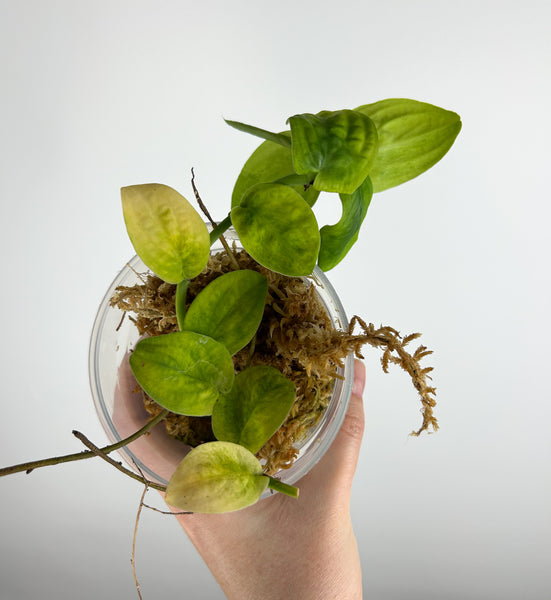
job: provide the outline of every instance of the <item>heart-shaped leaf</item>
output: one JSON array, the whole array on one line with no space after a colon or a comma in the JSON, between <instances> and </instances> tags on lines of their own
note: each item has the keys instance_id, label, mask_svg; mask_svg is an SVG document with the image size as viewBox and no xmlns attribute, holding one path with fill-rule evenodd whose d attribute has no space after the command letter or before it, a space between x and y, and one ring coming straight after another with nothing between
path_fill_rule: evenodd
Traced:
<instances>
[{"instance_id":1,"label":"heart-shaped leaf","mask_svg":"<svg viewBox=\"0 0 551 600\"><path fill-rule=\"evenodd\" d=\"M249 451L243 447L229 442L218 441L203 444L190 451L176 469L167 486L166 501L171 505L182 510L203 513L218 513L235 511L246 507L256 502L268 485L270 479L263 474L262 467L257 458Z\"/></svg>"},{"instance_id":2,"label":"heart-shaped leaf","mask_svg":"<svg viewBox=\"0 0 551 600\"><path fill-rule=\"evenodd\" d=\"M359 231L368 209L373 193L372 184L368 176L362 185L351 195L340 194L342 206L342 216L338 223L322 227L320 231L321 241L318 264L323 271L328 271L337 265L344 257L357 240Z\"/></svg>"},{"instance_id":3,"label":"heart-shaped leaf","mask_svg":"<svg viewBox=\"0 0 551 600\"><path fill-rule=\"evenodd\" d=\"M455 113L430 104L408 99L389 99L361 106L354 110L370 117L376 126L379 137L379 150L369 174L372 180L374 192L379 192L407 181L419 175L431 167L443 157L452 145L461 128L461 118Z\"/></svg>"},{"instance_id":4,"label":"heart-shaped leaf","mask_svg":"<svg viewBox=\"0 0 551 600\"><path fill-rule=\"evenodd\" d=\"M254 453L258 452L283 423L294 403L296 390L294 384L279 371L272 367L263 365L249 368L236 375L232 390L226 394L221 394L213 410L212 419L213 431L217 439L237 443L245 447Z\"/></svg>"},{"instance_id":5,"label":"heart-shaped leaf","mask_svg":"<svg viewBox=\"0 0 551 600\"><path fill-rule=\"evenodd\" d=\"M292 159L291 149L266 140L255 150L244 165L235 184L232 194L232 207L239 205L245 192L250 188L260 183L273 183L283 178L295 175ZM292 180L285 185L290 185L294 190L301 195L309 205L313 206L320 192L310 185L305 190L304 181L295 184ZM287 136L290 142L290 131L280 134Z\"/></svg>"},{"instance_id":6,"label":"heart-shaped leaf","mask_svg":"<svg viewBox=\"0 0 551 600\"><path fill-rule=\"evenodd\" d=\"M210 239L208 229L200 216L187 200L175 190L163 184L142 184L122 188L121 193L124 217L130 239L137 253L146 265L157 275L166 282L175 284L185 279L193 278L203 271L207 263L210 252Z\"/></svg>"},{"instance_id":7,"label":"heart-shaped leaf","mask_svg":"<svg viewBox=\"0 0 551 600\"><path fill-rule=\"evenodd\" d=\"M377 152L377 131L372 120L363 113L347 110L339 111L324 111L317 114L302 114L293 116L288 120L291 128L293 164L297 174L316 173L313 185L317 190L351 194L361 185L369 173Z\"/></svg>"},{"instance_id":8,"label":"heart-shaped leaf","mask_svg":"<svg viewBox=\"0 0 551 600\"><path fill-rule=\"evenodd\" d=\"M258 272L250 270L240 270L227 273L215 279L204 288L192 302L186 314L183 325L183 329L207 335L225 345L231 356L243 348L252 338L257 330L262 318L267 295L268 285L266 277Z\"/></svg>"},{"instance_id":9,"label":"heart-shaped leaf","mask_svg":"<svg viewBox=\"0 0 551 600\"><path fill-rule=\"evenodd\" d=\"M259 184L246 192L239 206L235 206L231 212L231 220L246 251L258 262L269 269L288 276L302 276L309 275L315 267L319 250L319 231L314 213L302 197L289 186L278 184Z\"/></svg>"},{"instance_id":10,"label":"heart-shaped leaf","mask_svg":"<svg viewBox=\"0 0 551 600\"><path fill-rule=\"evenodd\" d=\"M160 405L173 412L193 416L209 416L220 393L230 391L234 378L234 370L232 358L225 346L207 336L187 331L146 338L140 341L130 357L130 365L136 379L145 392Z\"/></svg>"}]
</instances>

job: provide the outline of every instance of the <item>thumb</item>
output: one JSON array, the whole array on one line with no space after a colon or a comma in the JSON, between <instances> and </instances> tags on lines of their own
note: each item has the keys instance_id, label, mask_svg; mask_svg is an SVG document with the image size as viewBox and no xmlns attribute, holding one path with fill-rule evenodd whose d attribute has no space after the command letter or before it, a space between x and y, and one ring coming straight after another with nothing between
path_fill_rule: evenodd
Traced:
<instances>
[{"instance_id":1,"label":"thumb","mask_svg":"<svg viewBox=\"0 0 551 600\"><path fill-rule=\"evenodd\" d=\"M356 360L354 367L354 379L352 392L348 409L344 420L340 429L331 446L322 459L304 479L316 486L325 487L329 490L350 490L358 459L364 430L364 411L362 394L365 386L365 366L360 360ZM300 488L302 493L303 482L300 482Z\"/></svg>"},{"instance_id":2,"label":"thumb","mask_svg":"<svg viewBox=\"0 0 551 600\"><path fill-rule=\"evenodd\" d=\"M354 381L349 406L341 427L331 447L330 451L342 476L351 484L358 460L365 427L365 418L363 402L363 394L365 386L365 364L359 360L355 360L354 369Z\"/></svg>"},{"instance_id":3,"label":"thumb","mask_svg":"<svg viewBox=\"0 0 551 600\"><path fill-rule=\"evenodd\" d=\"M348 446L353 446L358 452L363 436L365 424L365 419L363 401L363 394L365 386L366 373L364 363L356 358L354 365L354 378L350 402L346 415L340 430L336 437L334 444ZM352 438L350 439L340 439L342 438Z\"/></svg>"}]
</instances>

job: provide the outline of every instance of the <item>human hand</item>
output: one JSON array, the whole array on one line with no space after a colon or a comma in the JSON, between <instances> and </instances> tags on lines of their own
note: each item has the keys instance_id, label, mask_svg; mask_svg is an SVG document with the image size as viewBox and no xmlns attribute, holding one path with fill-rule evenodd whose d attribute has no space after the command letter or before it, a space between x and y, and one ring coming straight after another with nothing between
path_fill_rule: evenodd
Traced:
<instances>
[{"instance_id":1,"label":"human hand","mask_svg":"<svg viewBox=\"0 0 551 600\"><path fill-rule=\"evenodd\" d=\"M201 555L229 600L277 600L297 598L304 600L357 600L362 598L361 566L349 512L351 486L357 463L364 427L364 414L362 396L365 383L365 366L356 359L353 391L345 420L330 449L313 469L297 483L301 493L296 500L280 493L237 512L221 514L199 514L177 515L178 520Z\"/></svg>"}]
</instances>

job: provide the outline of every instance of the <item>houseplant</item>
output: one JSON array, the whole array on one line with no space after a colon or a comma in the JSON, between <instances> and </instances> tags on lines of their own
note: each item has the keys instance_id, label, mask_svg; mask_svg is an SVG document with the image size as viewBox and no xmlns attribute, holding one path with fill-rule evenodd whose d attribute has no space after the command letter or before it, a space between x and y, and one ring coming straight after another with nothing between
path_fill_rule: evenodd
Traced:
<instances>
[{"instance_id":1,"label":"houseplant","mask_svg":"<svg viewBox=\"0 0 551 600\"><path fill-rule=\"evenodd\" d=\"M243 365L272 365L291 376L299 391L291 413L286 420L286 427L278 429L278 435L261 449L265 470L278 474L287 483L297 482L321 456L339 427L345 415L352 381L353 357L331 340L319 340L319 334L348 329L345 311L334 290L321 271L317 268L306 282L270 273L270 297L264 311L261 330L255 335L255 344L250 344L233 358L237 370L242 370ZM142 273L147 270L138 257L134 257L121 271L106 293L97 315L91 337L90 358L90 376L93 396L100 419L111 441L115 442L143 426L159 407L145 398L131 373L128 357L141 335L178 330L174 301L174 287ZM167 436L165 431L193 446L200 440L205 441L214 439L207 417L179 417L172 414L163 423L156 426L148 437L142 437L121 452L128 466L138 465L147 478L165 485L186 451L186 446ZM210 269L215 266L217 272L234 267L220 240L211 246L212 259L208 268L188 291L188 298L213 274ZM326 377L320 378L328 354L334 362L343 362L335 381L332 368ZM234 254L244 267L260 267L242 251ZM318 347L315 357L305 346L304 337L310 338L309 345L322 342L327 348L321 353ZM237 234L231 229L224 234L226 243L235 249L239 242ZM269 341L262 340L267 331L271 332ZM318 398L311 396L314 389L319 393ZM302 438L299 444L292 441L298 437ZM283 436L290 443L282 445ZM282 325L283 313L287 322ZM307 434L300 437L301 430Z\"/></svg>"},{"instance_id":2,"label":"houseplant","mask_svg":"<svg viewBox=\"0 0 551 600\"><path fill-rule=\"evenodd\" d=\"M309 277L317 264L323 272L334 268L345 256L357 238L373 193L380 192L417 176L437 162L451 146L462 125L457 114L428 104L406 99L390 99L347 110L295 115L288 120L290 130L278 134L230 120L229 126L264 139L245 164L233 189L230 212L209 231L201 216L184 197L167 185L149 184L125 187L122 191L123 210L128 233L138 255L154 275L143 285L171 286L175 330L151 335L147 325L129 358L130 369L149 399L160 407L156 415L132 439L147 432L156 423L174 413L197 419L210 418L215 441L203 440L180 463L166 487L167 502L185 511L220 512L240 509L258 500L266 488L297 497L298 490L267 471L256 456L283 424L295 404L296 386L276 366L245 361L237 366L232 358L242 353L254 356L274 276L287 282ZM349 352L366 343L383 348L383 367L396 362L410 373L423 401L424 421L420 430L437 426L432 411L434 390L425 382L429 369L419 367L419 361L428 351L422 346L411 355L403 349L416 335L401 338L393 329L372 327L355 318L363 330L358 337L347 331L333 340ZM226 261L235 264L194 291L194 282L203 275L209 263L210 246L233 226L246 253L238 260L232 247L226 247ZM338 193L343 215L337 224L319 227L312 209L320 192ZM5 474L99 454L103 457L130 442L126 439L100 450L83 438L91 452L29 463L0 471Z\"/></svg>"}]
</instances>

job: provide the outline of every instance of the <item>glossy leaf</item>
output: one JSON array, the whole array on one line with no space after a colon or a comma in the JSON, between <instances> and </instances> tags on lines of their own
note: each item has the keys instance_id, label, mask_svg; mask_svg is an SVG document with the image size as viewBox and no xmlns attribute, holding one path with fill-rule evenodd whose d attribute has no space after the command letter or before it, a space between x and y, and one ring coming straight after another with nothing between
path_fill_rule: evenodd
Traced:
<instances>
[{"instance_id":1,"label":"glossy leaf","mask_svg":"<svg viewBox=\"0 0 551 600\"><path fill-rule=\"evenodd\" d=\"M317 222L314 213L301 196L290 187L279 184L260 184L248 190L239 205L234 207L231 212L231 220L246 251L257 261L264 266L276 272L290 276L298 276L309 275L315 267L319 250L319 234Z\"/></svg>"},{"instance_id":2,"label":"glossy leaf","mask_svg":"<svg viewBox=\"0 0 551 600\"><path fill-rule=\"evenodd\" d=\"M431 167L443 157L452 145L461 128L461 118L455 113L430 104L408 99L389 99L361 106L354 110L370 117L376 125L379 137L379 150L372 167L370 171L374 192L379 192L407 181L416 177Z\"/></svg>"},{"instance_id":3,"label":"glossy leaf","mask_svg":"<svg viewBox=\"0 0 551 600\"><path fill-rule=\"evenodd\" d=\"M213 432L218 440L229 441L242 445L254 453L258 452L284 422L295 400L295 385L278 370L269 366L263 365L249 368L236 375L234 385L229 393L220 396L213 410L212 419Z\"/></svg>"},{"instance_id":4,"label":"glossy leaf","mask_svg":"<svg viewBox=\"0 0 551 600\"><path fill-rule=\"evenodd\" d=\"M338 223L322 227L320 231L321 242L318 262L318 266L324 271L328 271L337 265L346 255L350 249L357 240L359 231L368 209L373 193L372 184L368 176L362 185L351 195L340 194L342 206L342 216Z\"/></svg>"},{"instance_id":5,"label":"glossy leaf","mask_svg":"<svg viewBox=\"0 0 551 600\"><path fill-rule=\"evenodd\" d=\"M184 331L142 339L136 346L130 357L130 365L136 379L145 392L159 404L173 412L193 416L206 416L211 414L220 392L226 393L231 389L234 378L233 360L225 346L207 336L188 331Z\"/></svg>"},{"instance_id":6,"label":"glossy leaf","mask_svg":"<svg viewBox=\"0 0 551 600\"><path fill-rule=\"evenodd\" d=\"M295 115L289 119L291 128L293 164L296 172L300 174L315 173L314 186L317 190L351 194L361 185L369 173L377 152L377 131L371 119L362 113L348 110L324 111L316 115L310 114Z\"/></svg>"},{"instance_id":7,"label":"glossy leaf","mask_svg":"<svg viewBox=\"0 0 551 600\"><path fill-rule=\"evenodd\" d=\"M183 280L195 277L205 268L210 254L210 240L207 228L201 217L186 199L173 189L161 184L145 184L131 186L122 188L121 193L124 217L128 233L136 252L147 266L164 281L175 284Z\"/></svg>"},{"instance_id":8,"label":"glossy leaf","mask_svg":"<svg viewBox=\"0 0 551 600\"><path fill-rule=\"evenodd\" d=\"M268 285L266 277L258 272L250 270L240 270L227 273L213 280L200 292L190 305L184 320L183 329L207 335L225 345L232 356L241 349L251 340L259 326L262 318L267 295Z\"/></svg>"},{"instance_id":9,"label":"glossy leaf","mask_svg":"<svg viewBox=\"0 0 551 600\"><path fill-rule=\"evenodd\" d=\"M239 122L230 120L224 120L227 124L236 129L243 132L248 133L257 137L274 142L285 147L291 147L291 140L285 134L271 132L267 130Z\"/></svg>"},{"instance_id":10,"label":"glossy leaf","mask_svg":"<svg viewBox=\"0 0 551 600\"><path fill-rule=\"evenodd\" d=\"M263 474L262 467L257 458L249 451L243 447L229 442L218 441L203 444L190 451L176 469L167 486L166 501L171 505L182 510L203 513L218 513L235 511L255 503L269 484L269 478Z\"/></svg>"},{"instance_id":11,"label":"glossy leaf","mask_svg":"<svg viewBox=\"0 0 551 600\"><path fill-rule=\"evenodd\" d=\"M232 207L239 204L245 192L255 185L262 183L272 183L286 177L295 175L292 159L291 149L272 142L266 141L259 146L252 154L243 167L233 189L232 196ZM302 181L298 183L286 183L302 196L309 205L313 206L320 192L310 185L306 190ZM290 138L290 131L282 134Z\"/></svg>"}]
</instances>

